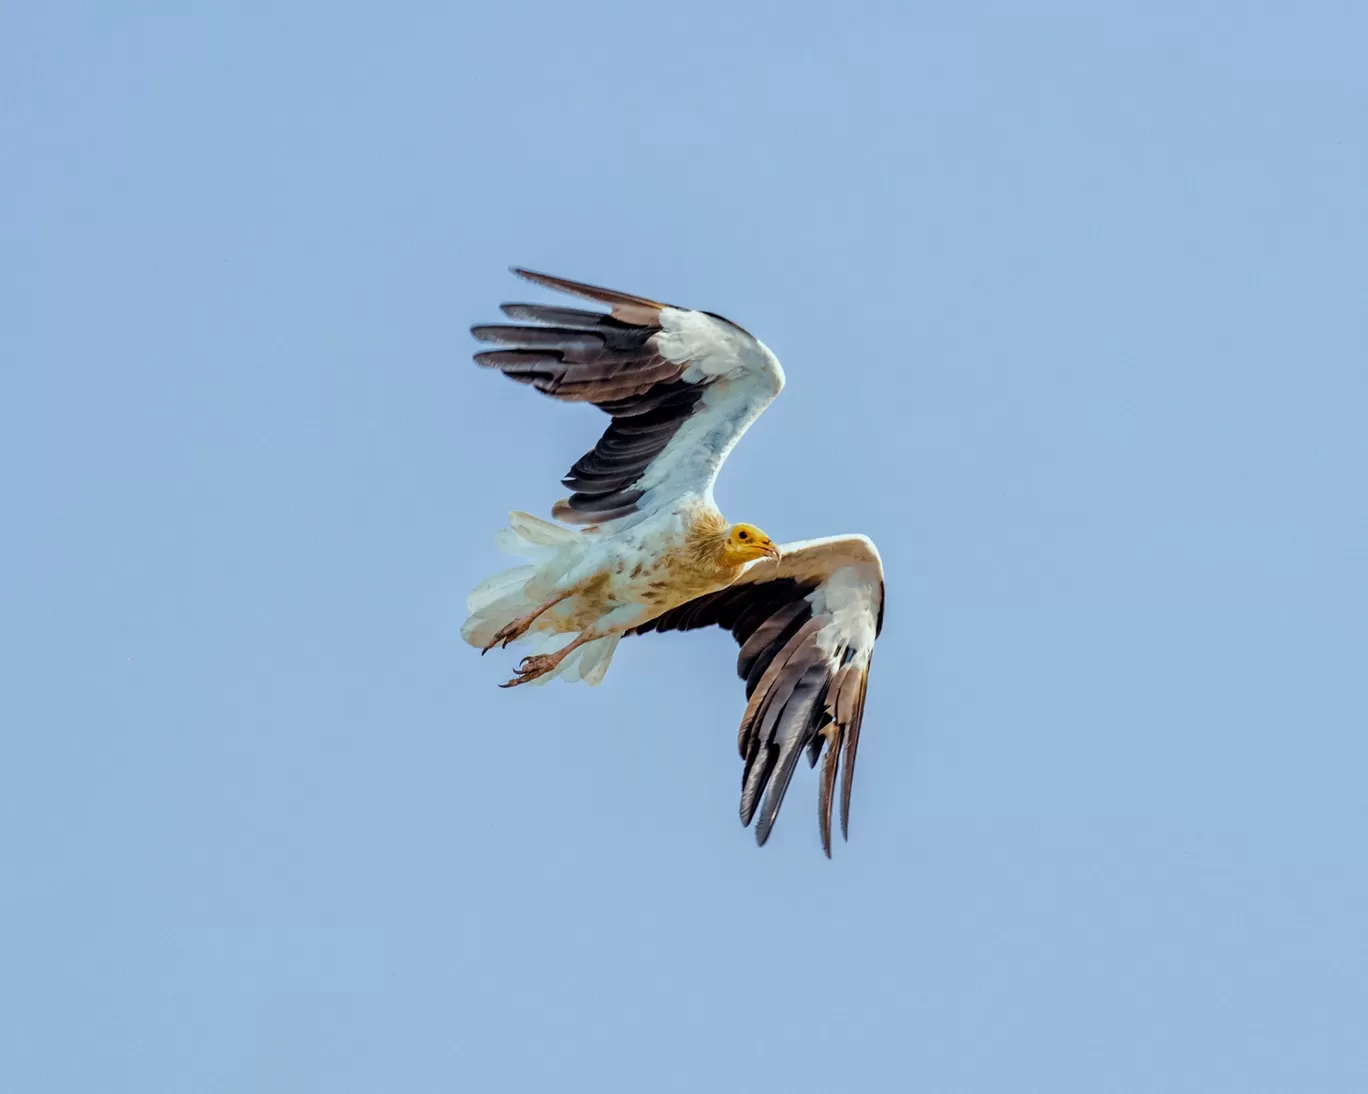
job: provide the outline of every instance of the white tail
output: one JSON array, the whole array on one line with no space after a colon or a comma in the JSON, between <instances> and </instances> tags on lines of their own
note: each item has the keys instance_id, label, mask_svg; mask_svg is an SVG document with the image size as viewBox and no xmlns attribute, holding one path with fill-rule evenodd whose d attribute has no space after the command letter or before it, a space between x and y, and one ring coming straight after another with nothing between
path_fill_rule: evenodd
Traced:
<instances>
[{"instance_id":1,"label":"white tail","mask_svg":"<svg viewBox=\"0 0 1368 1094\"><path fill-rule=\"evenodd\" d=\"M469 615L462 628L462 637L474 647L485 649L501 629L548 600L557 581L579 561L589 543L581 533L516 510L509 515L509 526L497 533L496 544L507 553L527 560L527 564L494 574L480 583L467 597ZM590 642L570 654L556 669L533 682L542 683L556 676L568 681L583 680L592 686L601 682L620 638L612 636ZM529 653L551 653L567 644L575 637L574 633L532 629L513 643L528 648Z\"/></svg>"}]
</instances>

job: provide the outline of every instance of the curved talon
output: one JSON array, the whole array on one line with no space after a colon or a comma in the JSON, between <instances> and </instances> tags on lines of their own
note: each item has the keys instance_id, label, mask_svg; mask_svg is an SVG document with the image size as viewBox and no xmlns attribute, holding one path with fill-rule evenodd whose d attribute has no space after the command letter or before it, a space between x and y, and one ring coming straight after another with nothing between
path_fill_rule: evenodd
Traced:
<instances>
[{"instance_id":1,"label":"curved talon","mask_svg":"<svg viewBox=\"0 0 1368 1094\"><path fill-rule=\"evenodd\" d=\"M501 628L481 651L482 656L498 645L505 649L511 641L525 632L527 626L517 627L523 621L519 620L512 624Z\"/></svg>"},{"instance_id":2,"label":"curved talon","mask_svg":"<svg viewBox=\"0 0 1368 1094\"><path fill-rule=\"evenodd\" d=\"M503 688L509 688L532 681L555 669L563 658L563 654L536 654L522 658L515 670L516 674L515 678L499 686Z\"/></svg>"},{"instance_id":3,"label":"curved talon","mask_svg":"<svg viewBox=\"0 0 1368 1094\"><path fill-rule=\"evenodd\" d=\"M539 606L527 614L513 620L500 629L482 650L482 655L496 646L507 648L510 643L523 636L534 622L546 611L568 598L571 594L565 593Z\"/></svg>"},{"instance_id":4,"label":"curved talon","mask_svg":"<svg viewBox=\"0 0 1368 1094\"><path fill-rule=\"evenodd\" d=\"M528 677L539 676L556 667L563 658L556 655L537 654L525 657L520 661L516 671L519 676Z\"/></svg>"},{"instance_id":5,"label":"curved talon","mask_svg":"<svg viewBox=\"0 0 1368 1094\"><path fill-rule=\"evenodd\" d=\"M554 653L529 655L521 659L515 671L516 677L499 687L506 688L517 686L534 680L555 670L567 656L587 642L595 640L598 636L586 631L582 633L570 643Z\"/></svg>"}]
</instances>

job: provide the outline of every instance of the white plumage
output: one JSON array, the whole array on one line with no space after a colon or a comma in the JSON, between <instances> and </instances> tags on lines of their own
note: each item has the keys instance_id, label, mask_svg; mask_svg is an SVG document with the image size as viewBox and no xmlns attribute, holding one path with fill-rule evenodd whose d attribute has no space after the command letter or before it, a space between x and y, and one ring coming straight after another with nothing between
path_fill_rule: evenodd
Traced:
<instances>
[{"instance_id":1,"label":"white plumage","mask_svg":"<svg viewBox=\"0 0 1368 1094\"><path fill-rule=\"evenodd\" d=\"M783 368L763 343L722 317L519 269L531 281L610 305L609 313L546 305L504 304L505 315L538 325L485 325L472 328L476 337L508 348L477 353L476 361L560 400L592 403L613 419L597 445L574 465L563 481L573 492L553 508L553 515L578 530L515 511L497 542L525 564L488 578L470 594L463 638L483 650L520 643L531 649L506 687L558 678L600 683L622 636L719 624L731 630L741 647L737 665L749 698L738 741L745 762L741 801L743 823L758 815L757 840L765 843L800 755L806 750L814 766L826 743L819 793L819 823L828 856L834 786L844 758L841 821L846 832L851 781L873 648L883 617L883 575L878 553L865 536L807 540L778 547L753 524L728 524L714 504L714 481L732 447L784 386Z\"/></svg>"}]
</instances>

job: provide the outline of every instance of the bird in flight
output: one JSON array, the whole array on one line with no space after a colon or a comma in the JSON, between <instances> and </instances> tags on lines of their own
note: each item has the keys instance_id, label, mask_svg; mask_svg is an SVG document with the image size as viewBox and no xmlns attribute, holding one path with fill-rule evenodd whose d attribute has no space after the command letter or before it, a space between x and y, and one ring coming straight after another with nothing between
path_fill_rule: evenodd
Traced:
<instances>
[{"instance_id":1,"label":"bird in flight","mask_svg":"<svg viewBox=\"0 0 1368 1094\"><path fill-rule=\"evenodd\" d=\"M740 817L765 844L799 759L805 751L813 767L822 759L817 812L823 850L830 857L833 798L839 774L841 835L847 835L852 781L874 642L882 626L884 587L880 556L868 537L849 535L777 544L754 524L728 522L714 502L714 483L727 454L784 386L784 374L774 353L744 329L717 315L515 268L525 280L608 306L604 311L537 304L504 304L501 310L514 324L476 325L476 339L500 347L475 354L475 361L560 401L590 403L611 417L607 430L561 481L572 493L551 508L557 523L514 511L497 542L526 564L485 579L470 595L462 637L482 652L520 642L529 650L504 688L558 678L599 684L623 636L718 626L730 630L740 647L737 667L748 699L737 736L743 767Z\"/></svg>"}]
</instances>

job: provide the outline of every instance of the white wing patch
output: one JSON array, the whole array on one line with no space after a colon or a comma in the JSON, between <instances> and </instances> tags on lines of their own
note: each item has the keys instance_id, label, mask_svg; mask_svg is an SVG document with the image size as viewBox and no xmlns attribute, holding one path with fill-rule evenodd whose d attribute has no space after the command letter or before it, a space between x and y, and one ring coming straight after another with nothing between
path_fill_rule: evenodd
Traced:
<instances>
[{"instance_id":1,"label":"white wing patch","mask_svg":"<svg viewBox=\"0 0 1368 1094\"><path fill-rule=\"evenodd\" d=\"M877 607L874 601L876 590L871 584L866 570L857 566L847 566L834 571L807 599L812 603L814 616L827 616L831 621L816 634L815 643L828 657L839 657L848 646L863 651L871 650L874 644Z\"/></svg>"},{"instance_id":2,"label":"white wing patch","mask_svg":"<svg viewBox=\"0 0 1368 1094\"><path fill-rule=\"evenodd\" d=\"M660 312L661 331L653 339L660 353L675 364L689 364L682 378L694 384L725 376L736 371L773 372L777 377L776 395L783 382L783 373L776 358L763 344L734 325L696 310L667 307Z\"/></svg>"},{"instance_id":3,"label":"white wing patch","mask_svg":"<svg viewBox=\"0 0 1368 1094\"><path fill-rule=\"evenodd\" d=\"M655 339L660 352L675 363L689 362L682 379L707 385L696 409L632 488L644 492L637 509L646 514L664 507L685 494L696 494L711 501L715 479L725 459L747 429L784 387L785 377L778 359L765 345L733 325L698 311L668 308L661 311L662 332Z\"/></svg>"}]
</instances>

